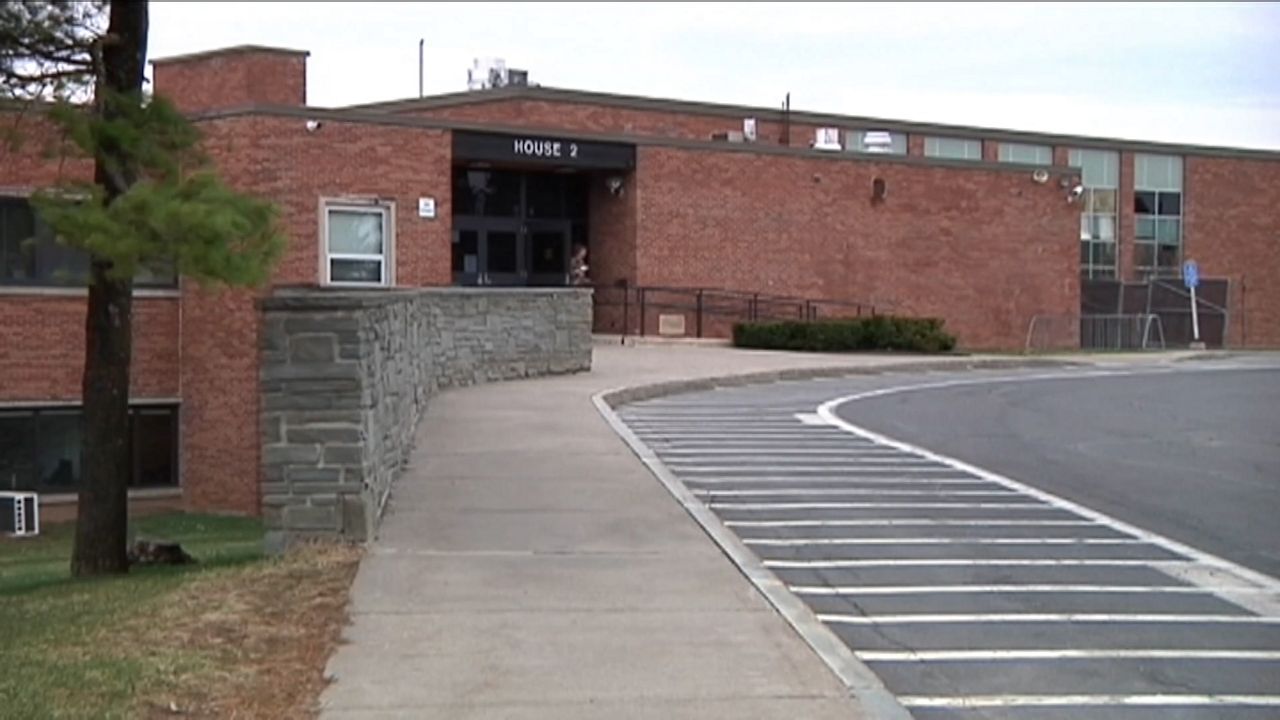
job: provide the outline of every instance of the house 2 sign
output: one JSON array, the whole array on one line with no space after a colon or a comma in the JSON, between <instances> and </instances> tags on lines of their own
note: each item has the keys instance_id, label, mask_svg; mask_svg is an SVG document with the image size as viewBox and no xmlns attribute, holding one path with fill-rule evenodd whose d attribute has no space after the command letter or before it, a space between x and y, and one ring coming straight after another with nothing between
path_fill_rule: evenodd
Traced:
<instances>
[{"instance_id":1,"label":"house 2 sign","mask_svg":"<svg viewBox=\"0 0 1280 720\"><path fill-rule=\"evenodd\" d=\"M514 154L518 156L526 156L544 158L577 158L579 154L579 145L575 142L568 142L556 140L525 138L514 138L513 142Z\"/></svg>"},{"instance_id":2,"label":"house 2 sign","mask_svg":"<svg viewBox=\"0 0 1280 720\"><path fill-rule=\"evenodd\" d=\"M635 166L635 146L630 144L579 139L512 134L486 133L457 130L453 132L453 155L456 160L470 162L509 163L520 165L536 164L557 167L573 167L595 169L628 170Z\"/></svg>"}]
</instances>

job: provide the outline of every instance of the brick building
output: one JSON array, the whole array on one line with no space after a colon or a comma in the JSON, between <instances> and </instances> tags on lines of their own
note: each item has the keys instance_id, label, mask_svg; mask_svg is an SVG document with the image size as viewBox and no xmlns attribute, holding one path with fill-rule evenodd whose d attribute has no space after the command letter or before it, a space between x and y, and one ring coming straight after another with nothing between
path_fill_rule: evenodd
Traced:
<instances>
[{"instance_id":1,"label":"brick building","mask_svg":"<svg viewBox=\"0 0 1280 720\"><path fill-rule=\"evenodd\" d=\"M338 109L306 106L306 53L265 47L239 47L154 61L154 86L195 118L226 181L279 203L290 249L274 275L274 286L373 287L566 284L575 247L587 248L599 332L657 332L661 315L683 320L684 333L722 334L741 313L792 313L794 297L808 315L874 311L942 317L965 349L1022 349L1030 338L1053 346L1090 344L1079 316L1159 312L1164 334L1174 339L1185 320L1177 279L1183 259L1196 258L1206 279L1204 313L1210 342L1235 347L1280 347L1280 153L1038 134L515 86ZM259 295L268 291L208 291L177 278L154 275L138 279L134 349L132 442L138 496L179 497L190 508L259 512ZM69 493L78 477L78 396L83 357L84 258L50 239L24 197L61 177L89 175L89 162L51 158L41 152L49 130L34 116L26 119L27 144L0 148L0 486Z\"/></svg>"}]
</instances>

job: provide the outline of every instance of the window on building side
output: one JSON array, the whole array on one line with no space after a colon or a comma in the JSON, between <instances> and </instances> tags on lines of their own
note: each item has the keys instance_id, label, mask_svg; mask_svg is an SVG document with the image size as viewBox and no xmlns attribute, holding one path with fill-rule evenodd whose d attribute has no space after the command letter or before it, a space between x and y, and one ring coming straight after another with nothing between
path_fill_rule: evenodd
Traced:
<instances>
[{"instance_id":1,"label":"window on building side","mask_svg":"<svg viewBox=\"0 0 1280 720\"><path fill-rule=\"evenodd\" d=\"M394 242L392 230L390 209L385 206L330 203L325 206L325 282L332 285L377 286L391 285L391 259Z\"/></svg>"},{"instance_id":2,"label":"window on building side","mask_svg":"<svg viewBox=\"0 0 1280 720\"><path fill-rule=\"evenodd\" d=\"M1086 191L1081 199L1080 248L1081 276L1088 278L1115 278L1118 274L1117 194L1119 185L1118 171L1119 153L1114 151L1087 149L1070 149L1068 156L1068 165L1081 168L1081 181Z\"/></svg>"},{"instance_id":3,"label":"window on building side","mask_svg":"<svg viewBox=\"0 0 1280 720\"><path fill-rule=\"evenodd\" d=\"M898 132L871 130L846 130L845 147L848 152L882 154L907 155L907 134Z\"/></svg>"},{"instance_id":4,"label":"window on building side","mask_svg":"<svg viewBox=\"0 0 1280 720\"><path fill-rule=\"evenodd\" d=\"M51 230L39 217L26 197L0 197L0 286L55 287L83 287L87 284L90 263L87 253L59 242ZM175 287L177 283L176 274L171 264L157 263L153 267L140 269L135 278L138 287Z\"/></svg>"},{"instance_id":5,"label":"window on building side","mask_svg":"<svg viewBox=\"0 0 1280 720\"><path fill-rule=\"evenodd\" d=\"M981 140L943 137L925 137L924 156L940 158L972 160L982 160L982 144Z\"/></svg>"},{"instance_id":6,"label":"window on building side","mask_svg":"<svg viewBox=\"0 0 1280 720\"><path fill-rule=\"evenodd\" d=\"M0 410L0 490L34 491L44 493L72 493L77 491L82 477L81 452L82 430L82 412L76 408ZM130 487L161 487L177 485L177 408L172 406L134 406L129 412Z\"/></svg>"},{"instance_id":7,"label":"window on building side","mask_svg":"<svg viewBox=\"0 0 1280 720\"><path fill-rule=\"evenodd\" d=\"M1135 223L1135 266L1139 273L1160 276L1177 276L1180 272L1182 256L1182 192L1183 172L1181 156L1135 155L1135 182L1134 201Z\"/></svg>"},{"instance_id":8,"label":"window on building side","mask_svg":"<svg viewBox=\"0 0 1280 720\"><path fill-rule=\"evenodd\" d=\"M998 160L1001 162L1040 165L1052 165L1053 159L1053 151L1051 146L1010 143L1000 143L998 147Z\"/></svg>"},{"instance_id":9,"label":"window on building side","mask_svg":"<svg viewBox=\"0 0 1280 720\"><path fill-rule=\"evenodd\" d=\"M0 197L0 284L12 286L84 286L87 280L89 265L87 254L58 242L50 228L42 221L26 198Z\"/></svg>"}]
</instances>

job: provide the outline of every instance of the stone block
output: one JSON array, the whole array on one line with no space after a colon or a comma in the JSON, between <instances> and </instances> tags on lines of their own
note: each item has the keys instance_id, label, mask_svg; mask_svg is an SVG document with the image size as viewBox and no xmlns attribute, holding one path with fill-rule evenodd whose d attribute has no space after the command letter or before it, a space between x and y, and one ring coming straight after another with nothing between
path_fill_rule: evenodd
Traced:
<instances>
[{"instance_id":1,"label":"stone block","mask_svg":"<svg viewBox=\"0 0 1280 720\"><path fill-rule=\"evenodd\" d=\"M302 489L295 484L303 483L332 483L336 484L342 482L342 472L340 468L317 467L305 467L291 466L284 469L285 480L294 485L293 492L304 494L312 491Z\"/></svg>"},{"instance_id":2,"label":"stone block","mask_svg":"<svg viewBox=\"0 0 1280 720\"><path fill-rule=\"evenodd\" d=\"M373 506L360 496L344 496L340 505L342 516L342 535L354 541L365 541L371 538L370 528L374 513Z\"/></svg>"},{"instance_id":3,"label":"stone block","mask_svg":"<svg viewBox=\"0 0 1280 720\"><path fill-rule=\"evenodd\" d=\"M327 426L316 424L302 427L288 427L287 432L287 439L289 443L305 443L328 444L332 443L349 444L356 444L363 441L363 433L361 427L352 425L342 426L337 425Z\"/></svg>"},{"instance_id":4,"label":"stone block","mask_svg":"<svg viewBox=\"0 0 1280 720\"><path fill-rule=\"evenodd\" d=\"M336 532L340 531L340 518L336 506L323 507L314 505L290 505L282 509L283 527L287 530L325 530Z\"/></svg>"},{"instance_id":5,"label":"stone block","mask_svg":"<svg viewBox=\"0 0 1280 720\"><path fill-rule=\"evenodd\" d=\"M325 466L345 466L362 464L364 460L364 448L360 445L326 445L323 450L323 461Z\"/></svg>"},{"instance_id":6,"label":"stone block","mask_svg":"<svg viewBox=\"0 0 1280 720\"><path fill-rule=\"evenodd\" d=\"M322 334L299 334L289 338L289 347L288 358L291 363L331 363L336 360L337 352L337 342L333 334L329 333Z\"/></svg>"},{"instance_id":7,"label":"stone block","mask_svg":"<svg viewBox=\"0 0 1280 720\"><path fill-rule=\"evenodd\" d=\"M265 465L282 464L286 465L299 464L317 464L321 456L320 448L315 445L275 445L264 447L263 452L263 461Z\"/></svg>"}]
</instances>

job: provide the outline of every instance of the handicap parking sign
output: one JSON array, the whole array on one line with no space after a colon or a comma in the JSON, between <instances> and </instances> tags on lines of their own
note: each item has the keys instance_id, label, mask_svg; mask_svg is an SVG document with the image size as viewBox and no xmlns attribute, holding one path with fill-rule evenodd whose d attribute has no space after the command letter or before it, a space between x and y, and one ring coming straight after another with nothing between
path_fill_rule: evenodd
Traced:
<instances>
[{"instance_id":1,"label":"handicap parking sign","mask_svg":"<svg viewBox=\"0 0 1280 720\"><path fill-rule=\"evenodd\" d=\"M1189 289L1196 288L1199 283L1199 273L1198 264L1193 260L1187 260L1183 266L1183 277L1185 286Z\"/></svg>"}]
</instances>

